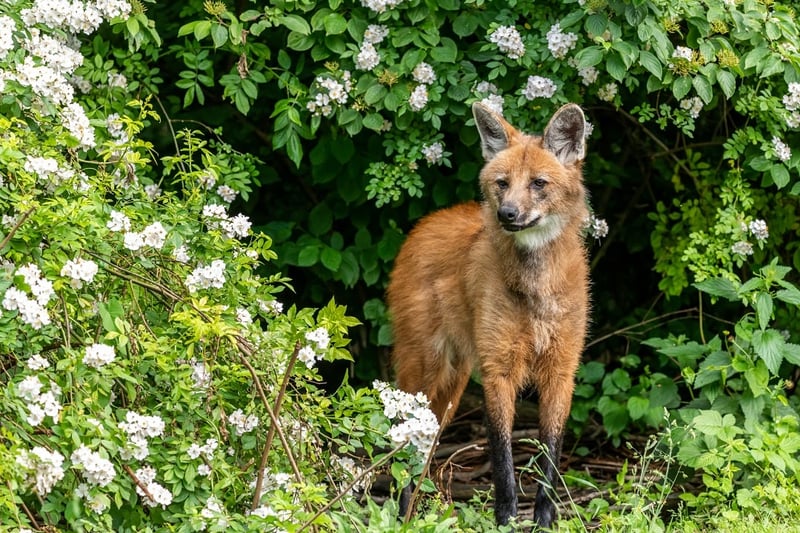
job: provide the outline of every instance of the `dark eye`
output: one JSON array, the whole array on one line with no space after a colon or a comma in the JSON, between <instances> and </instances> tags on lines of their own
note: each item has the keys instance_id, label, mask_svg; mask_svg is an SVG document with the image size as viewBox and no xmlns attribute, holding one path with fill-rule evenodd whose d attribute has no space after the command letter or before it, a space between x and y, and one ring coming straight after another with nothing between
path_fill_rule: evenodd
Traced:
<instances>
[{"instance_id":1,"label":"dark eye","mask_svg":"<svg viewBox=\"0 0 800 533\"><path fill-rule=\"evenodd\" d=\"M496 182L497 187L501 190L505 190L509 187L508 182L504 179L497 179Z\"/></svg>"},{"instance_id":2,"label":"dark eye","mask_svg":"<svg viewBox=\"0 0 800 533\"><path fill-rule=\"evenodd\" d=\"M537 178L531 181L531 187L537 189L542 189L547 183L546 179L541 178Z\"/></svg>"}]
</instances>

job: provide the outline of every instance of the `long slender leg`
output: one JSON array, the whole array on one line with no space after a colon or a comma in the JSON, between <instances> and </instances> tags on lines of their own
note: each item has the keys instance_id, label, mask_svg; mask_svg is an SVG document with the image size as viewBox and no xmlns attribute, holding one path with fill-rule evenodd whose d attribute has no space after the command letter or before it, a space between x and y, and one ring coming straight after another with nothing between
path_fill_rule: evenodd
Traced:
<instances>
[{"instance_id":1,"label":"long slender leg","mask_svg":"<svg viewBox=\"0 0 800 533\"><path fill-rule=\"evenodd\" d=\"M534 519L540 527L550 527L556 516L556 489L564 426L569 415L573 389L573 379L571 374L562 374L552 376L547 380L539 385L540 399L540 439L545 448L545 456L541 465L543 475L535 502Z\"/></svg>"},{"instance_id":2,"label":"long slender leg","mask_svg":"<svg viewBox=\"0 0 800 533\"><path fill-rule=\"evenodd\" d=\"M484 376L484 388L487 422L487 430L490 452L490 457L493 468L492 474L495 490L495 517L498 524L503 525L508 523L509 519L517 514L517 496L511 444L511 436L515 409L516 389L508 380L501 377L494 379L490 377Z\"/></svg>"}]
</instances>

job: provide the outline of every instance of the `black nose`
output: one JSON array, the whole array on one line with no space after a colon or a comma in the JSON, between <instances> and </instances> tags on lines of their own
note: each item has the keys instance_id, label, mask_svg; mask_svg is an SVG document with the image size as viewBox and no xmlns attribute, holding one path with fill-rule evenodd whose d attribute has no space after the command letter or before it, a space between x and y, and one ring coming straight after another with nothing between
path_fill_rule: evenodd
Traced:
<instances>
[{"instance_id":1,"label":"black nose","mask_svg":"<svg viewBox=\"0 0 800 533\"><path fill-rule=\"evenodd\" d=\"M504 205L499 208L497 213L498 219L502 222L514 222L518 215L518 211L517 207Z\"/></svg>"}]
</instances>

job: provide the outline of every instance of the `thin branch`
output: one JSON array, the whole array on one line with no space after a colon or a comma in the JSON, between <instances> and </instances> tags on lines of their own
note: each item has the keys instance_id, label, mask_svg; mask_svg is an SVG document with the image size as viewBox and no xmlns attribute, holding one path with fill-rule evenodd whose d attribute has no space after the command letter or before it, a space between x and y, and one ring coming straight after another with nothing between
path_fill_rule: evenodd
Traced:
<instances>
[{"instance_id":1,"label":"thin branch","mask_svg":"<svg viewBox=\"0 0 800 533\"><path fill-rule=\"evenodd\" d=\"M19 502L28 518L36 530L40 530L40 526L37 521L34 515L23 501ZM5 482L11 494L15 494L10 481Z\"/></svg>"},{"instance_id":2,"label":"thin branch","mask_svg":"<svg viewBox=\"0 0 800 533\"><path fill-rule=\"evenodd\" d=\"M261 457L257 474L255 490L251 506L251 510L257 509L260 498L263 481L263 473L274 438L276 425L271 423L263 451ZM287 365L282 384L275 402L274 411L276 415L280 413L280 410L288 383L301 346L299 340L295 345L293 352Z\"/></svg>"},{"instance_id":3,"label":"thin branch","mask_svg":"<svg viewBox=\"0 0 800 533\"><path fill-rule=\"evenodd\" d=\"M131 477L135 484L140 488L141 488L147 498L154 502L155 502L153 495L149 491L146 485L140 480L138 478L134 473L131 468L127 465L122 465L127 474Z\"/></svg>"},{"instance_id":4,"label":"thin branch","mask_svg":"<svg viewBox=\"0 0 800 533\"><path fill-rule=\"evenodd\" d=\"M59 292L59 298L61 302L64 312L65 334L66 335L65 342L67 349L71 349L71 327L69 321L69 315L67 309L66 302L63 293Z\"/></svg>"},{"instance_id":5,"label":"thin branch","mask_svg":"<svg viewBox=\"0 0 800 533\"><path fill-rule=\"evenodd\" d=\"M419 491L421 490L421 485L427 476L434 455L435 447L439 440L444 429L445 425L444 423L439 426L434 442L434 446L429 450L423 470L412 494L409 500L403 522L408 524L414 509L414 504L419 495ZM446 421L453 406L451 401L448 405L442 417L442 421Z\"/></svg>"},{"instance_id":6,"label":"thin branch","mask_svg":"<svg viewBox=\"0 0 800 533\"><path fill-rule=\"evenodd\" d=\"M170 130L171 135L176 151L176 155L180 156L180 148L175 131L172 124L172 120L169 116L163 104L156 94L153 96L161 109L164 116L167 124ZM186 173L186 169L184 166L183 161L177 160L182 172Z\"/></svg>"},{"instance_id":7,"label":"thin branch","mask_svg":"<svg viewBox=\"0 0 800 533\"><path fill-rule=\"evenodd\" d=\"M593 339L591 342L587 343L585 347L588 348L615 336L619 335L656 321L662 320L679 315L690 315L698 310L695 308L689 308L667 313L642 321L636 324L619 329L597 338Z\"/></svg>"},{"instance_id":8,"label":"thin branch","mask_svg":"<svg viewBox=\"0 0 800 533\"><path fill-rule=\"evenodd\" d=\"M32 207L21 216L20 217L0 244L0 251L4 248L13 237L19 228L34 211L36 209Z\"/></svg>"},{"instance_id":9,"label":"thin branch","mask_svg":"<svg viewBox=\"0 0 800 533\"><path fill-rule=\"evenodd\" d=\"M360 481L380 467L387 463L390 458L391 458L404 448L408 443L407 441L400 444L392 450L386 455L367 469L363 471L357 476L336 496L320 509L311 518L301 525L297 531L300 532L305 530L310 527L317 518L327 511L353 489Z\"/></svg>"}]
</instances>

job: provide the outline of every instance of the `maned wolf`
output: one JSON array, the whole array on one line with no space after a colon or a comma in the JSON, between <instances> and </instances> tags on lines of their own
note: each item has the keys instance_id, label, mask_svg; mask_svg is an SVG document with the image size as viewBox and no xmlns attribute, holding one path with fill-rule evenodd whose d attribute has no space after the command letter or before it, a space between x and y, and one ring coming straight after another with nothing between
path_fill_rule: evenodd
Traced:
<instances>
[{"instance_id":1,"label":"maned wolf","mask_svg":"<svg viewBox=\"0 0 800 533\"><path fill-rule=\"evenodd\" d=\"M564 425L570 411L576 369L583 349L589 310L589 287L587 258L582 232L588 213L581 168L585 154L585 118L578 105L566 104L554 114L541 137L523 134L482 104L474 104L473 111L486 163L479 177L484 202L459 205L427 216L411 231L396 260L387 292L395 339L393 358L399 388L409 392L425 392L441 424L446 424L455 411L474 366L478 364L484 389L487 429L495 490L495 517L503 525L518 512L511 444L516 395L529 384L537 388L540 407L540 440L547 449L542 466L543 476L535 502L534 518L539 526L549 527L556 514L554 499Z\"/></svg>"}]
</instances>

